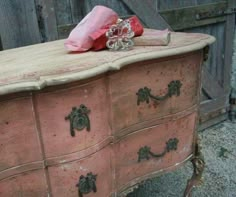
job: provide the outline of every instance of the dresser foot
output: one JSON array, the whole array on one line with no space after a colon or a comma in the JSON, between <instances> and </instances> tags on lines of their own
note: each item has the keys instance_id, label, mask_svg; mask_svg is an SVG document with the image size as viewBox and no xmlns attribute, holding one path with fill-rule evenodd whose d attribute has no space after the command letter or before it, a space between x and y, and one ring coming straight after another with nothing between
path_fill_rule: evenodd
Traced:
<instances>
[{"instance_id":1,"label":"dresser foot","mask_svg":"<svg viewBox=\"0 0 236 197\"><path fill-rule=\"evenodd\" d=\"M193 165L194 170L191 179L188 180L186 188L184 193L184 197L191 197L191 192L193 188L201 184L202 182L202 174L204 170L205 164L203 156L200 151L200 148L198 143L196 144L195 155L191 161Z\"/></svg>"}]
</instances>

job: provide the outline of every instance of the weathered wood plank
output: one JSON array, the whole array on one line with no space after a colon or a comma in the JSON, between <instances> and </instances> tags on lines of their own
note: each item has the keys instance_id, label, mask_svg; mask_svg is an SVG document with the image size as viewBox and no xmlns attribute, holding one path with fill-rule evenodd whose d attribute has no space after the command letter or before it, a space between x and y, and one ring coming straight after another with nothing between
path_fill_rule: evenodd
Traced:
<instances>
[{"instance_id":1,"label":"weathered wood plank","mask_svg":"<svg viewBox=\"0 0 236 197\"><path fill-rule=\"evenodd\" d=\"M172 29L170 25L160 16L153 6L153 2L149 0L145 1L141 0L122 0L129 8L130 9L142 20L147 27L158 29L165 29L167 28L171 30Z\"/></svg>"},{"instance_id":2,"label":"weathered wood plank","mask_svg":"<svg viewBox=\"0 0 236 197\"><path fill-rule=\"evenodd\" d=\"M37 19L35 7L34 0L10 0L12 1L6 0L0 0L0 33L2 40L3 48L8 49L28 45L38 43L41 41L40 36Z\"/></svg>"},{"instance_id":3,"label":"weathered wood plank","mask_svg":"<svg viewBox=\"0 0 236 197\"><path fill-rule=\"evenodd\" d=\"M72 19L71 8L70 0L55 0L54 2L56 13L57 26L70 24L72 23ZM66 38L63 33L62 36L59 31L58 33L58 37L59 39Z\"/></svg>"},{"instance_id":4,"label":"weathered wood plank","mask_svg":"<svg viewBox=\"0 0 236 197\"><path fill-rule=\"evenodd\" d=\"M37 12L38 21L40 33L41 33L41 41L43 42L48 41L52 41L57 39L58 37L57 28L56 13L55 15L54 1L52 0L35 0L35 4Z\"/></svg>"},{"instance_id":5,"label":"weathered wood plank","mask_svg":"<svg viewBox=\"0 0 236 197\"><path fill-rule=\"evenodd\" d=\"M233 47L233 43L235 27L235 14L231 14L227 16L227 18L225 30L225 44L224 63L224 78L223 83L224 89L226 94L229 95L230 91L231 74L232 68L232 61ZM228 7L229 9L233 8L236 8L236 1L234 0L228 0Z\"/></svg>"},{"instance_id":6,"label":"weathered wood plank","mask_svg":"<svg viewBox=\"0 0 236 197\"><path fill-rule=\"evenodd\" d=\"M230 104L227 103L228 97L224 95L223 96L216 98L218 99L213 99L201 102L200 109L200 115L202 119L202 120L210 118L208 119L210 119L212 115L210 114L215 114L216 111L222 110L222 113L226 113L225 112ZM204 118L204 117L208 117L209 118Z\"/></svg>"},{"instance_id":7,"label":"weathered wood plank","mask_svg":"<svg viewBox=\"0 0 236 197\"><path fill-rule=\"evenodd\" d=\"M0 51L4 50L3 49L1 37L0 35Z\"/></svg>"},{"instance_id":8,"label":"weathered wood plank","mask_svg":"<svg viewBox=\"0 0 236 197\"><path fill-rule=\"evenodd\" d=\"M208 128L214 125L219 124L219 123L224 121L228 119L228 113L223 113L225 114L222 114L213 118L210 119L202 123L198 126L198 131L203 131L203 130Z\"/></svg>"},{"instance_id":9,"label":"weathered wood plank","mask_svg":"<svg viewBox=\"0 0 236 197\"><path fill-rule=\"evenodd\" d=\"M222 0L197 0L197 4L198 4L201 5L199 4L213 3L222 2Z\"/></svg>"},{"instance_id":10,"label":"weathered wood plank","mask_svg":"<svg viewBox=\"0 0 236 197\"><path fill-rule=\"evenodd\" d=\"M218 45L218 47L215 56L217 64L216 67L216 81L218 81L223 88L223 80L224 74L223 76L224 70L224 51L225 39L223 39L225 34L225 27L224 29L225 23L220 23L218 24L217 25L216 38Z\"/></svg>"},{"instance_id":11,"label":"weathered wood plank","mask_svg":"<svg viewBox=\"0 0 236 197\"><path fill-rule=\"evenodd\" d=\"M86 15L84 11L84 4L85 2L81 0L80 1L78 0L70 0L71 10L72 19L72 23L75 24L79 23L83 18Z\"/></svg>"},{"instance_id":12,"label":"weathered wood plank","mask_svg":"<svg viewBox=\"0 0 236 197\"><path fill-rule=\"evenodd\" d=\"M204 4L213 3L222 2L222 0L182 0L176 1L178 0L158 0L158 9L161 10L165 10L181 8L188 6L192 6Z\"/></svg>"},{"instance_id":13,"label":"weathered wood plank","mask_svg":"<svg viewBox=\"0 0 236 197\"><path fill-rule=\"evenodd\" d=\"M59 34L61 38L65 38L69 36L70 32L74 29L72 28L75 28L77 24L69 24L65 25L59 25L57 29L58 29L58 34Z\"/></svg>"},{"instance_id":14,"label":"weathered wood plank","mask_svg":"<svg viewBox=\"0 0 236 197\"><path fill-rule=\"evenodd\" d=\"M203 88L206 93L210 98L214 98L214 99L216 98L220 96L218 95L224 95L224 92L222 88L215 79L209 72L205 66L204 68L203 66L202 77Z\"/></svg>"},{"instance_id":15,"label":"weathered wood plank","mask_svg":"<svg viewBox=\"0 0 236 197\"><path fill-rule=\"evenodd\" d=\"M206 4L203 5L187 7L162 11L160 11L160 15L163 16L163 17L174 30L182 30L188 28L197 27L210 24L222 22L226 20L226 16L223 15L221 16L209 18L202 20L197 20L197 13L212 12L212 11L217 12L221 10L226 10L227 6L226 2L222 2L218 3Z\"/></svg>"},{"instance_id":16,"label":"weathered wood plank","mask_svg":"<svg viewBox=\"0 0 236 197\"><path fill-rule=\"evenodd\" d=\"M124 15L128 15L132 14L132 13L122 1L112 0L95 0L97 1L91 0L84 0L84 8L86 13L90 12L92 10L94 6L98 5L102 5L108 7L112 9L116 12L117 12L117 14L121 16Z\"/></svg>"},{"instance_id":17,"label":"weathered wood plank","mask_svg":"<svg viewBox=\"0 0 236 197\"><path fill-rule=\"evenodd\" d=\"M70 0L56 0L54 1L56 12L57 25L71 24L72 22L71 9Z\"/></svg>"}]
</instances>

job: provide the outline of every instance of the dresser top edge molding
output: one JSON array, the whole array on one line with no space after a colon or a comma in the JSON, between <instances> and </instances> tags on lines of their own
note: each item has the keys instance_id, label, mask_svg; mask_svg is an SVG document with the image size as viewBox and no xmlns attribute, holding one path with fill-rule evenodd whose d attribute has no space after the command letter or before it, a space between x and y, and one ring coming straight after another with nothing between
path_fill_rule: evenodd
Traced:
<instances>
[{"instance_id":1,"label":"dresser top edge molding","mask_svg":"<svg viewBox=\"0 0 236 197\"><path fill-rule=\"evenodd\" d=\"M214 37L206 34L194 33L189 33L171 32L171 41L168 46L136 46L133 50L116 52L105 50L97 52L92 51L84 53L75 53L71 54L66 51L63 46L65 40L61 40L8 50L0 52L0 95L3 95L23 91L40 90L45 87L70 83L71 82L87 79L109 71L119 70L126 65L142 61L155 59L182 54L202 49L206 46L211 44L215 41ZM145 31L154 31L156 30L145 29Z\"/></svg>"}]
</instances>

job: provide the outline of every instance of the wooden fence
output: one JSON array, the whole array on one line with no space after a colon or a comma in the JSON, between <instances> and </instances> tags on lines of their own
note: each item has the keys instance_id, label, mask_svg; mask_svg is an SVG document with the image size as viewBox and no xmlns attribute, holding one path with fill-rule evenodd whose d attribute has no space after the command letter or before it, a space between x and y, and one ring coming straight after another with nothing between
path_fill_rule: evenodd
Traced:
<instances>
[{"instance_id":1,"label":"wooden fence","mask_svg":"<svg viewBox=\"0 0 236 197\"><path fill-rule=\"evenodd\" d=\"M232 49L235 21L235 15L236 1L234 0L154 0L59 0L0 0L0 37L2 41L2 47L4 50L22 46L64 38L68 35L71 29L96 5L104 5L113 9L121 16L135 14L137 15L145 26L152 28L162 29L167 28L177 31L194 32L198 32L210 34L216 37L217 41L211 48L210 53L210 57L203 69L203 89L200 121L203 128L210 125L227 118L227 111L230 88Z\"/></svg>"}]
</instances>

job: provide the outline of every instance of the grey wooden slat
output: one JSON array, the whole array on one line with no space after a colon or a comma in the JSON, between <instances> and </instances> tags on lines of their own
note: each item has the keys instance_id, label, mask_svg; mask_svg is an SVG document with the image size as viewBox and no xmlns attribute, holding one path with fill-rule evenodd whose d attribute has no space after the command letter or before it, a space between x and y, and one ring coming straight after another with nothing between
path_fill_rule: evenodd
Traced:
<instances>
[{"instance_id":1,"label":"grey wooden slat","mask_svg":"<svg viewBox=\"0 0 236 197\"><path fill-rule=\"evenodd\" d=\"M188 6L193 6L197 5L197 1L195 0L159 0L159 10L163 10L181 8Z\"/></svg>"},{"instance_id":2,"label":"grey wooden slat","mask_svg":"<svg viewBox=\"0 0 236 197\"><path fill-rule=\"evenodd\" d=\"M3 49L1 37L0 35L0 51L4 50Z\"/></svg>"},{"instance_id":3,"label":"grey wooden slat","mask_svg":"<svg viewBox=\"0 0 236 197\"><path fill-rule=\"evenodd\" d=\"M235 14L232 14L227 16L227 20L225 30L225 44L224 63L224 77L223 84L225 92L225 93L229 95L230 91L230 83L231 79L232 63L233 45L234 34L235 28ZM234 0L228 0L228 8L236 8L236 1Z\"/></svg>"},{"instance_id":4,"label":"grey wooden slat","mask_svg":"<svg viewBox=\"0 0 236 197\"><path fill-rule=\"evenodd\" d=\"M159 12L168 23L174 30L182 30L188 28L197 27L211 24L216 23L222 22L226 20L226 16L223 16L225 15L215 17L207 18L203 20L196 20L196 17L197 13L201 13L215 11L219 11L224 10L228 7L227 6L226 2L223 2L219 3L215 3L207 4L196 6L185 7L176 9L167 10L161 11Z\"/></svg>"},{"instance_id":5,"label":"grey wooden slat","mask_svg":"<svg viewBox=\"0 0 236 197\"><path fill-rule=\"evenodd\" d=\"M211 55L214 57L211 59L210 72L215 79L216 80L217 59L216 54L217 56L218 45L220 44L217 44L221 41L217 39L211 46ZM217 29L215 25L213 25L212 27L211 25L210 31L209 33L214 36L217 37ZM207 27L208 29L210 28L208 27Z\"/></svg>"},{"instance_id":6,"label":"grey wooden slat","mask_svg":"<svg viewBox=\"0 0 236 197\"><path fill-rule=\"evenodd\" d=\"M225 94L225 96L218 96L218 98L201 102L200 109L200 116L203 122L207 120L212 118L210 117L216 116L221 113L225 113L229 104L227 102L228 98Z\"/></svg>"},{"instance_id":7,"label":"grey wooden slat","mask_svg":"<svg viewBox=\"0 0 236 197\"><path fill-rule=\"evenodd\" d=\"M2 40L3 48L8 49L28 45L38 43L41 41L40 36L37 19L35 7L34 0L0 0L0 33Z\"/></svg>"},{"instance_id":8,"label":"grey wooden slat","mask_svg":"<svg viewBox=\"0 0 236 197\"><path fill-rule=\"evenodd\" d=\"M213 3L222 2L222 0L197 0L197 3L200 4Z\"/></svg>"},{"instance_id":9,"label":"grey wooden slat","mask_svg":"<svg viewBox=\"0 0 236 197\"><path fill-rule=\"evenodd\" d=\"M71 9L72 19L72 23L75 24L80 22L86 14L84 11L84 1L74 0L70 0Z\"/></svg>"},{"instance_id":10,"label":"grey wooden slat","mask_svg":"<svg viewBox=\"0 0 236 197\"><path fill-rule=\"evenodd\" d=\"M57 39L58 37L57 28L56 13L55 15L54 1L52 0L35 0L36 11L37 10L38 10L37 17L38 17L39 29L41 34L41 38L42 42L48 41L52 41Z\"/></svg>"},{"instance_id":11,"label":"grey wooden slat","mask_svg":"<svg viewBox=\"0 0 236 197\"><path fill-rule=\"evenodd\" d=\"M218 83L215 79L209 72L206 67L203 67L202 74L202 80L203 88L206 93L209 97L214 99L220 96L220 95L224 95L224 93L223 89Z\"/></svg>"},{"instance_id":12,"label":"grey wooden slat","mask_svg":"<svg viewBox=\"0 0 236 197\"><path fill-rule=\"evenodd\" d=\"M210 127L224 121L228 119L228 114L226 113L224 113L220 115L210 119L200 124L197 129L199 130L197 131L201 131Z\"/></svg>"},{"instance_id":13,"label":"grey wooden slat","mask_svg":"<svg viewBox=\"0 0 236 197\"><path fill-rule=\"evenodd\" d=\"M54 0L54 2L56 13L57 26L70 24L72 23L72 19L71 8L70 0ZM66 38L65 36L60 34L60 32L58 32L58 37L59 39Z\"/></svg>"},{"instance_id":14,"label":"grey wooden slat","mask_svg":"<svg viewBox=\"0 0 236 197\"><path fill-rule=\"evenodd\" d=\"M75 28L77 24L69 24L65 25L60 25L57 27L58 31L58 35L59 34L61 38L65 38L68 37L70 33L73 29L74 28Z\"/></svg>"},{"instance_id":15,"label":"grey wooden slat","mask_svg":"<svg viewBox=\"0 0 236 197\"><path fill-rule=\"evenodd\" d=\"M225 23L219 23L218 25L217 23L217 27L216 38L218 43L218 47L216 53L217 64L216 69L216 78L217 80L223 88L223 80L224 74L223 76L224 70L224 51L225 39L223 39L225 34L225 27L224 29Z\"/></svg>"},{"instance_id":16,"label":"grey wooden slat","mask_svg":"<svg viewBox=\"0 0 236 197\"><path fill-rule=\"evenodd\" d=\"M164 10L180 8L188 6L192 6L205 4L214 3L222 2L224 0L158 0L158 9L160 10Z\"/></svg>"},{"instance_id":17,"label":"grey wooden slat","mask_svg":"<svg viewBox=\"0 0 236 197\"><path fill-rule=\"evenodd\" d=\"M129 15L133 13L130 10L122 1L118 0L95 0L97 1L91 0L82 0L84 3L84 9L85 9L87 13L93 9L96 5L102 5L110 8L114 10L117 14L121 16L125 15Z\"/></svg>"},{"instance_id":18,"label":"grey wooden slat","mask_svg":"<svg viewBox=\"0 0 236 197\"><path fill-rule=\"evenodd\" d=\"M71 24L72 22L72 18L71 9L70 0L54 0L54 2L56 13L57 25Z\"/></svg>"},{"instance_id":19,"label":"grey wooden slat","mask_svg":"<svg viewBox=\"0 0 236 197\"><path fill-rule=\"evenodd\" d=\"M152 4L152 1L148 0L145 1L141 0L122 0L141 20L142 21L147 25L147 27L158 29L165 29L167 28L171 30L172 29L168 24L158 13L155 9Z\"/></svg>"},{"instance_id":20,"label":"grey wooden slat","mask_svg":"<svg viewBox=\"0 0 236 197\"><path fill-rule=\"evenodd\" d=\"M205 92L203 88L200 96L200 102L201 102L211 99L210 97L209 99L209 97Z\"/></svg>"}]
</instances>

